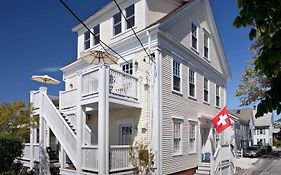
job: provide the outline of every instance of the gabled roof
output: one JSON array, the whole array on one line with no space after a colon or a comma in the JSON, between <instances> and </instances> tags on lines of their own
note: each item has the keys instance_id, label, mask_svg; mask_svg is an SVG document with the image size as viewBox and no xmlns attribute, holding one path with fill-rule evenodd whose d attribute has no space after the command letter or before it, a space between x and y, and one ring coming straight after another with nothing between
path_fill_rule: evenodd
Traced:
<instances>
[{"instance_id":1,"label":"gabled roof","mask_svg":"<svg viewBox=\"0 0 281 175\"><path fill-rule=\"evenodd\" d=\"M246 109L234 109L228 110L229 113L239 118L240 121L244 123L248 123L250 122L250 118L253 116L252 109L253 108L248 108Z\"/></svg>"}]
</instances>

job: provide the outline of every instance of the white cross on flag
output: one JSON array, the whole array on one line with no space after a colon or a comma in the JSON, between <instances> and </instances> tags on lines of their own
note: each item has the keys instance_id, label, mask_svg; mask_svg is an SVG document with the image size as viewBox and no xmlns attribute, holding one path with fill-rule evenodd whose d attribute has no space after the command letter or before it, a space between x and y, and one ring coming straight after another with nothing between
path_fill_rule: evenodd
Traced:
<instances>
[{"instance_id":1,"label":"white cross on flag","mask_svg":"<svg viewBox=\"0 0 281 175\"><path fill-rule=\"evenodd\" d=\"M222 108L220 112L212 119L212 123L213 123L218 133L220 133L225 129L230 126L231 126L230 118L228 114L228 112L226 106L223 108Z\"/></svg>"}]
</instances>

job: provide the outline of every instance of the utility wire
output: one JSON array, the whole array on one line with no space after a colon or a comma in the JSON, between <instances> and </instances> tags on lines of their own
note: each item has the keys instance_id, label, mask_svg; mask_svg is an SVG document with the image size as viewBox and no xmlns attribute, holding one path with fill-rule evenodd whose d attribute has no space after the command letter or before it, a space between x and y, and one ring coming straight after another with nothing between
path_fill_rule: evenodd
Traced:
<instances>
[{"instance_id":1,"label":"utility wire","mask_svg":"<svg viewBox=\"0 0 281 175\"><path fill-rule=\"evenodd\" d=\"M105 46L117 55L127 63L128 63L128 61L122 57L122 56L109 46L101 40L97 38L97 37L88 27L77 15L73 12L70 8L63 0L59 0L64 7L80 22L94 37L94 38L99 40L100 42L100 44L105 51L106 52L109 54L111 53L108 53L104 46Z\"/></svg>"},{"instance_id":2,"label":"utility wire","mask_svg":"<svg viewBox=\"0 0 281 175\"><path fill-rule=\"evenodd\" d=\"M126 21L126 22L129 26L133 32L135 36L139 42L146 54L151 61L155 64L155 62L148 53L146 49L145 50L144 46L140 40L132 26L129 22L128 20L122 11L122 10L116 1L117 0L113 0L118 8L120 12Z\"/></svg>"}]
</instances>

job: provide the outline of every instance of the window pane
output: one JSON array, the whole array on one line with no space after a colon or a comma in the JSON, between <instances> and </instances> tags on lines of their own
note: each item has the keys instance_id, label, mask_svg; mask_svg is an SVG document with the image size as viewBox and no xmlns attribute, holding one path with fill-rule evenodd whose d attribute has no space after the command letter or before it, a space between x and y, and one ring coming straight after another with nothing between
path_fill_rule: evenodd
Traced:
<instances>
[{"instance_id":1,"label":"window pane","mask_svg":"<svg viewBox=\"0 0 281 175\"><path fill-rule=\"evenodd\" d=\"M88 49L89 47L90 49L90 32L88 31L84 33L84 50Z\"/></svg>"},{"instance_id":2,"label":"window pane","mask_svg":"<svg viewBox=\"0 0 281 175\"><path fill-rule=\"evenodd\" d=\"M173 90L181 91L180 90L180 85L181 81L180 72L180 63L174 60L173 63Z\"/></svg>"},{"instance_id":3,"label":"window pane","mask_svg":"<svg viewBox=\"0 0 281 175\"><path fill-rule=\"evenodd\" d=\"M116 35L120 33L121 33L121 13L120 12L116 14L113 16L113 23L114 35Z\"/></svg>"},{"instance_id":4,"label":"window pane","mask_svg":"<svg viewBox=\"0 0 281 175\"><path fill-rule=\"evenodd\" d=\"M192 39L192 47L197 50L197 27L193 22L191 25Z\"/></svg>"},{"instance_id":5,"label":"window pane","mask_svg":"<svg viewBox=\"0 0 281 175\"><path fill-rule=\"evenodd\" d=\"M95 45L99 43L100 39L100 25L96 25L93 29L93 32L95 36L93 38L93 45Z\"/></svg>"}]
</instances>

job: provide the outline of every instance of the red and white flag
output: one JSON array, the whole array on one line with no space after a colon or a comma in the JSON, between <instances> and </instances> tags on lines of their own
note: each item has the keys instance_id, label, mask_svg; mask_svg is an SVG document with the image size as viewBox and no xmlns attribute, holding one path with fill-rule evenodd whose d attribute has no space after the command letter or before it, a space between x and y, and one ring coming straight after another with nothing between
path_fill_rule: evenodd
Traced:
<instances>
[{"instance_id":1,"label":"red and white flag","mask_svg":"<svg viewBox=\"0 0 281 175\"><path fill-rule=\"evenodd\" d=\"M222 108L220 112L212 119L212 123L213 123L218 133L221 133L222 131L230 126L231 126L230 118L227 110L226 106L223 108Z\"/></svg>"}]
</instances>

